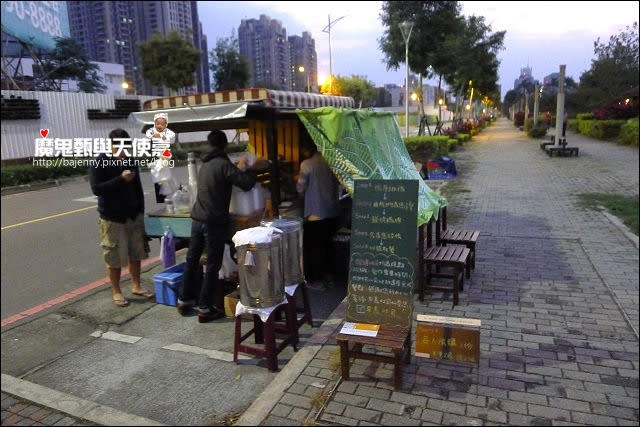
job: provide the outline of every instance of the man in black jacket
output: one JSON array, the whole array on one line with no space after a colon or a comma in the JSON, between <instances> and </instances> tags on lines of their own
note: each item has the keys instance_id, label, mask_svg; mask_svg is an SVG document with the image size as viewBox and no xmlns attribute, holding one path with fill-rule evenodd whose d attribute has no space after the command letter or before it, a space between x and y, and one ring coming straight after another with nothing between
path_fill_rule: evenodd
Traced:
<instances>
[{"instance_id":1,"label":"man in black jacket","mask_svg":"<svg viewBox=\"0 0 640 427\"><path fill-rule=\"evenodd\" d=\"M247 169L246 159L242 159L235 167L225 152L228 141L223 131L215 130L208 135L208 142L214 149L203 155L197 181L197 198L191 212L192 224L190 243L187 255L183 283L179 293L177 308L180 314L185 316L196 303L196 298L198 305L198 321L202 323L224 317L223 298L223 290L218 278L218 273L221 268L229 222L229 208L233 184L245 191L250 190L256 183L255 175ZM196 277L199 261L206 244L207 254L206 277L198 296Z\"/></svg>"},{"instance_id":2,"label":"man in black jacket","mask_svg":"<svg viewBox=\"0 0 640 427\"><path fill-rule=\"evenodd\" d=\"M132 280L132 294L151 298L154 294L140 285L141 260L147 258L149 250L145 237L144 218L144 197L138 168L122 149L118 154L118 147L131 138L124 129L115 129L108 135L112 142L112 156L108 156L104 153L100 154L93 165L89 169L89 176L92 192L98 197L99 227L104 259L111 283L114 303L121 308L127 306L128 302L121 292L120 281L122 265L127 263Z\"/></svg>"}]
</instances>

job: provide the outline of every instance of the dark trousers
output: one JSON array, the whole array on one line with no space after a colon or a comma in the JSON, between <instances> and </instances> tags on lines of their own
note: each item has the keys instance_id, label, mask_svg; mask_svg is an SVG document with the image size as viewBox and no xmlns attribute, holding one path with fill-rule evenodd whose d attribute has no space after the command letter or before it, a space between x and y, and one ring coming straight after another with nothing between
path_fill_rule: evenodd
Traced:
<instances>
[{"instance_id":1,"label":"dark trousers","mask_svg":"<svg viewBox=\"0 0 640 427\"><path fill-rule=\"evenodd\" d=\"M214 307L223 310L223 290L218 278L218 274L222 264L228 225L211 224L192 220L191 236L187 256L182 288L179 296L182 301L197 299L200 308L209 308ZM198 295L198 278L199 262L205 247L207 252L207 261L205 278Z\"/></svg>"},{"instance_id":2,"label":"dark trousers","mask_svg":"<svg viewBox=\"0 0 640 427\"><path fill-rule=\"evenodd\" d=\"M337 218L330 218L316 221L305 221L304 226L303 246L304 254L304 261L305 275L307 280L312 281L323 280L329 275L333 275L333 260L331 251L332 239L337 222Z\"/></svg>"}]
</instances>

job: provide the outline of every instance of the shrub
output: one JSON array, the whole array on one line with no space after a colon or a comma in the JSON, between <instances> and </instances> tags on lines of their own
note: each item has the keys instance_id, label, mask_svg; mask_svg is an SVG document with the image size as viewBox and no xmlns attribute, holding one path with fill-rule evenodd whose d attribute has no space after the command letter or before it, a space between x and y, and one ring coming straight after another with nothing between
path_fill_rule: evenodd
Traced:
<instances>
[{"instance_id":1,"label":"shrub","mask_svg":"<svg viewBox=\"0 0 640 427\"><path fill-rule=\"evenodd\" d=\"M543 116L540 116L537 124L535 127L533 126L534 120L533 118L526 118L524 125L524 129L527 135L534 138L540 138L545 136L547 131L546 122Z\"/></svg>"},{"instance_id":2,"label":"shrub","mask_svg":"<svg viewBox=\"0 0 640 427\"><path fill-rule=\"evenodd\" d=\"M639 142L639 118L626 120L626 123L621 126L619 138L622 143L629 145L633 145L638 146Z\"/></svg>"},{"instance_id":3,"label":"shrub","mask_svg":"<svg viewBox=\"0 0 640 427\"><path fill-rule=\"evenodd\" d=\"M580 113L576 114L576 119L581 120L593 120L594 118L594 114L592 113Z\"/></svg>"},{"instance_id":4,"label":"shrub","mask_svg":"<svg viewBox=\"0 0 640 427\"><path fill-rule=\"evenodd\" d=\"M592 122L591 136L596 138L606 140L610 140L617 139L620 134L621 127L626 123L625 120L596 120Z\"/></svg>"},{"instance_id":5,"label":"shrub","mask_svg":"<svg viewBox=\"0 0 640 427\"><path fill-rule=\"evenodd\" d=\"M525 114L524 111L519 111L515 113L514 118L514 125L515 127L519 127L524 125Z\"/></svg>"},{"instance_id":6,"label":"shrub","mask_svg":"<svg viewBox=\"0 0 640 427\"><path fill-rule=\"evenodd\" d=\"M576 132L578 132L578 128L579 120L577 119L570 119L568 120L567 129Z\"/></svg>"},{"instance_id":7,"label":"shrub","mask_svg":"<svg viewBox=\"0 0 640 427\"><path fill-rule=\"evenodd\" d=\"M31 164L20 164L16 165L10 165L2 167L0 178L1 183L1 187L7 187L27 184L35 182L52 180L67 177L87 174L87 168L83 167L76 168L71 166L48 167L40 166L34 166Z\"/></svg>"},{"instance_id":8,"label":"shrub","mask_svg":"<svg viewBox=\"0 0 640 427\"><path fill-rule=\"evenodd\" d=\"M465 142L471 139L471 135L470 134L460 133L458 135L458 139L463 142Z\"/></svg>"},{"instance_id":9,"label":"shrub","mask_svg":"<svg viewBox=\"0 0 640 427\"><path fill-rule=\"evenodd\" d=\"M445 135L441 135L437 136L412 136L403 139L408 152L415 161L419 161L448 154L450 150L450 138ZM453 139L457 143L457 140Z\"/></svg>"},{"instance_id":10,"label":"shrub","mask_svg":"<svg viewBox=\"0 0 640 427\"><path fill-rule=\"evenodd\" d=\"M579 133L585 135L590 136L592 132L592 129L594 120L586 120L584 119L580 120L579 118L578 123L578 129Z\"/></svg>"},{"instance_id":11,"label":"shrub","mask_svg":"<svg viewBox=\"0 0 640 427\"><path fill-rule=\"evenodd\" d=\"M455 151L457 149L458 145L458 140L454 139L449 139L447 142L447 148L449 152Z\"/></svg>"}]
</instances>

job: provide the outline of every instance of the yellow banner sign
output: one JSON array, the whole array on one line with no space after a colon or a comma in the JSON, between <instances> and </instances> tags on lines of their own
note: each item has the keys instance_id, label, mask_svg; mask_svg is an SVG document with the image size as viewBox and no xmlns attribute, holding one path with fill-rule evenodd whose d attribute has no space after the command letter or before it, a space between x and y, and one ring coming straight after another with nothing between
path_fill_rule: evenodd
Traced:
<instances>
[{"instance_id":1,"label":"yellow banner sign","mask_svg":"<svg viewBox=\"0 0 640 427\"><path fill-rule=\"evenodd\" d=\"M471 363L478 364L480 356L480 330L476 329L462 328L450 325L418 323L416 329L416 351L415 356L439 360L449 360L457 362Z\"/></svg>"}]
</instances>

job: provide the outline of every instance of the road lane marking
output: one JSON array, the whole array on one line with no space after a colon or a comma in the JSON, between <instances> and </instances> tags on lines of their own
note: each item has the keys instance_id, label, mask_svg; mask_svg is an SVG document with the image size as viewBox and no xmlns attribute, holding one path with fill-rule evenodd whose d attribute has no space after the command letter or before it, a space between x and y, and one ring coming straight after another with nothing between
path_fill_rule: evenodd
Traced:
<instances>
[{"instance_id":1,"label":"road lane marking","mask_svg":"<svg viewBox=\"0 0 640 427\"><path fill-rule=\"evenodd\" d=\"M4 327L18 321L38 313L49 308L65 302L84 294L92 290L102 286L110 285L109 279L108 277L104 277L65 294L43 303L1 320L0 327ZM142 261L141 270L145 268L149 265L160 261L160 257L159 256ZM123 268L121 276L121 282L130 276L127 268ZM182 249L175 254L177 255L187 250L186 249Z\"/></svg>"},{"instance_id":2,"label":"road lane marking","mask_svg":"<svg viewBox=\"0 0 640 427\"><path fill-rule=\"evenodd\" d=\"M233 362L233 353L225 352L217 350L207 349L195 346L187 345L179 343L175 343L170 345L162 347L162 349L167 349L167 350L183 352L201 355L205 355L210 358L228 362ZM239 354L237 359L246 360L252 360L252 358Z\"/></svg>"},{"instance_id":3,"label":"road lane marking","mask_svg":"<svg viewBox=\"0 0 640 427\"><path fill-rule=\"evenodd\" d=\"M103 332L98 330L93 332L90 336L115 341L133 344L137 343L142 337L122 334L111 331Z\"/></svg>"},{"instance_id":4,"label":"road lane marking","mask_svg":"<svg viewBox=\"0 0 640 427\"><path fill-rule=\"evenodd\" d=\"M97 205L93 205L88 207L78 209L49 216L24 222L7 226L1 228L2 231L12 228L33 223L43 221L50 219L67 215L87 210L92 209L97 207Z\"/></svg>"}]
</instances>

